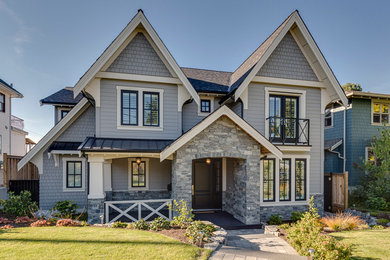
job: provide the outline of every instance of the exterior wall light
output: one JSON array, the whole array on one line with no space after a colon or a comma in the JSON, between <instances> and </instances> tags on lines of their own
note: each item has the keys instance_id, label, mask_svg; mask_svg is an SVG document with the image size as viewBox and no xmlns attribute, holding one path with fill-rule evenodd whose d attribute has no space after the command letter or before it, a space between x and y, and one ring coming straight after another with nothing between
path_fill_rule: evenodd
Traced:
<instances>
[{"instance_id":1,"label":"exterior wall light","mask_svg":"<svg viewBox=\"0 0 390 260\"><path fill-rule=\"evenodd\" d=\"M211 159L209 158L207 158L206 161L207 164L210 164L211 163Z\"/></svg>"}]
</instances>

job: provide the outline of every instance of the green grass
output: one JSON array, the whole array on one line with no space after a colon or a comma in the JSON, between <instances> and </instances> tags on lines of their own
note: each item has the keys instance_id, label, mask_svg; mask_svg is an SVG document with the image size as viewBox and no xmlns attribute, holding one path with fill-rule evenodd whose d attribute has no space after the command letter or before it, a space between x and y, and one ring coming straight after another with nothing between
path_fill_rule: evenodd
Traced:
<instances>
[{"instance_id":1,"label":"green grass","mask_svg":"<svg viewBox=\"0 0 390 260\"><path fill-rule=\"evenodd\" d=\"M192 245L186 244L159 234L145 231L123 229L88 227L30 227L26 228L18 228L6 230L0 230L0 259L110 259L207 259L210 253L209 250L204 250Z\"/></svg>"},{"instance_id":2,"label":"green grass","mask_svg":"<svg viewBox=\"0 0 390 260\"><path fill-rule=\"evenodd\" d=\"M342 242L346 242L352 244L352 259L390 259L390 229L384 229L382 230L373 230L353 231L339 232L330 234Z\"/></svg>"}]
</instances>

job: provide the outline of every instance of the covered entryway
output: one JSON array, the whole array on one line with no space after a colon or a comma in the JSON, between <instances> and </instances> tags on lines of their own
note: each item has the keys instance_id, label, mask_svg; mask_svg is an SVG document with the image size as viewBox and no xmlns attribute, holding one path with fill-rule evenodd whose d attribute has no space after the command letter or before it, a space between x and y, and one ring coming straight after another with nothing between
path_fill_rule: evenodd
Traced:
<instances>
[{"instance_id":1,"label":"covered entryway","mask_svg":"<svg viewBox=\"0 0 390 260\"><path fill-rule=\"evenodd\" d=\"M207 158L201 159L193 160L192 171L193 171L192 178L192 208L195 210L218 210L222 209L222 158Z\"/></svg>"}]
</instances>

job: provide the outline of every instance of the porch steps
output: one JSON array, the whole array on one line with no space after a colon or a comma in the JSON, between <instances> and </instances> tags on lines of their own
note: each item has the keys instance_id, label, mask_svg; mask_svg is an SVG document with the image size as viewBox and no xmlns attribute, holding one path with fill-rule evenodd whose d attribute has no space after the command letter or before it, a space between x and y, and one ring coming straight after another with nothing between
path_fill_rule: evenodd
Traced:
<instances>
[{"instance_id":1,"label":"porch steps","mask_svg":"<svg viewBox=\"0 0 390 260\"><path fill-rule=\"evenodd\" d=\"M271 260L300 260L307 259L307 257L296 255L287 254L281 253L276 253L264 251L250 249L230 246L222 246L219 250L215 251L209 259L212 260L256 260L270 259Z\"/></svg>"}]
</instances>

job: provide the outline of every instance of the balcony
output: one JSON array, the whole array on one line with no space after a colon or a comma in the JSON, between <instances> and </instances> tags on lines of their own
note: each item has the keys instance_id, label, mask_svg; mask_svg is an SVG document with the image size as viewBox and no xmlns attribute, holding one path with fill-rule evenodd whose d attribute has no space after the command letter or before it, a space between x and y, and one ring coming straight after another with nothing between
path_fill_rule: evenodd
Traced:
<instances>
[{"instance_id":1,"label":"balcony","mask_svg":"<svg viewBox=\"0 0 390 260\"><path fill-rule=\"evenodd\" d=\"M269 127L269 131L268 135L271 142L275 144L286 145L297 145L310 146L310 120L308 119L291 118L279 117L274 117L274 116L266 119Z\"/></svg>"}]
</instances>

